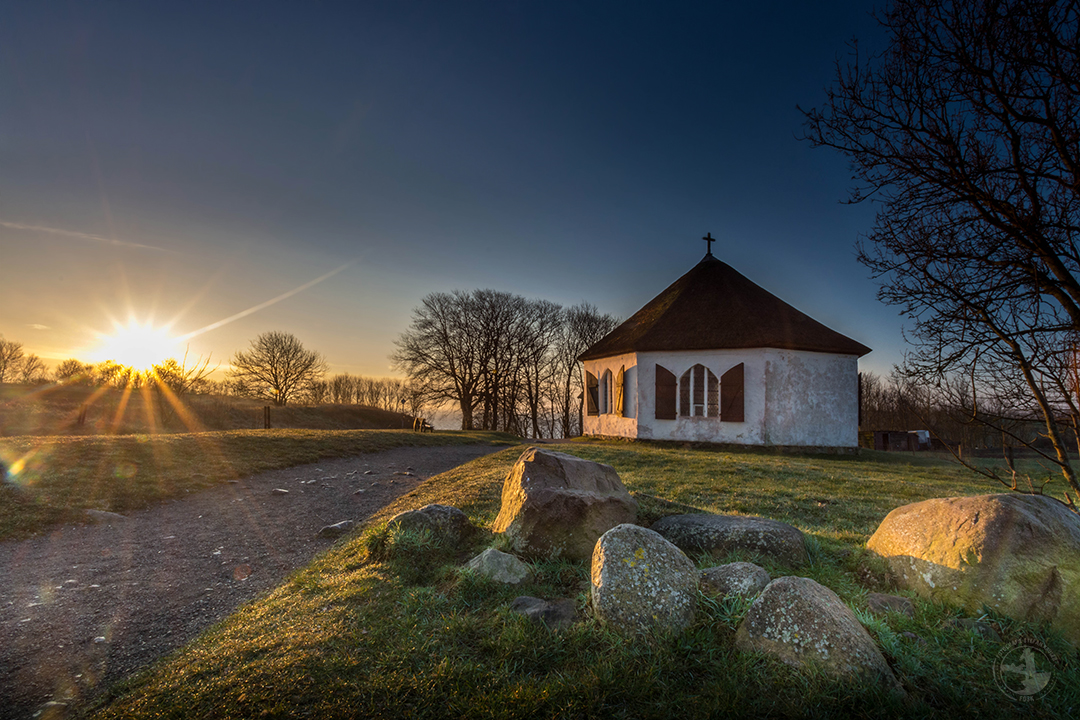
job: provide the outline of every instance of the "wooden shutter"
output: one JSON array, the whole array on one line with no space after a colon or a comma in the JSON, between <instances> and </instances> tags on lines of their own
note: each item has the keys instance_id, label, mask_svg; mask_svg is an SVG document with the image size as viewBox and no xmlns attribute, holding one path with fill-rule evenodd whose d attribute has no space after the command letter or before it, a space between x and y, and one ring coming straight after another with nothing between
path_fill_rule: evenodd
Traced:
<instances>
[{"instance_id":1,"label":"wooden shutter","mask_svg":"<svg viewBox=\"0 0 1080 720\"><path fill-rule=\"evenodd\" d=\"M588 416L595 416L599 414L598 405L598 382L596 376L589 372L586 372L586 411Z\"/></svg>"},{"instance_id":2,"label":"wooden shutter","mask_svg":"<svg viewBox=\"0 0 1080 720\"><path fill-rule=\"evenodd\" d=\"M677 381L674 374L660 365L655 365L655 419L676 420L676 403Z\"/></svg>"},{"instance_id":3,"label":"wooden shutter","mask_svg":"<svg viewBox=\"0 0 1080 720\"><path fill-rule=\"evenodd\" d=\"M721 408L720 417L721 421L734 422L744 422L744 364L740 363L723 374L720 380Z\"/></svg>"},{"instance_id":4,"label":"wooden shutter","mask_svg":"<svg viewBox=\"0 0 1080 720\"><path fill-rule=\"evenodd\" d=\"M625 374L625 366L621 366L616 378L614 391L615 397L615 405L614 410L616 415L620 416L624 416Z\"/></svg>"}]
</instances>

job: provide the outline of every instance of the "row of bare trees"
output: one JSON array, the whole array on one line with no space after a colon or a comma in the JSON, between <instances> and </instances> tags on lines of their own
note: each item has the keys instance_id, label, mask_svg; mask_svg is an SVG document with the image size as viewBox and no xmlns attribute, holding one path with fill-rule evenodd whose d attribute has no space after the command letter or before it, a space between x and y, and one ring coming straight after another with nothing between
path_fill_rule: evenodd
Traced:
<instances>
[{"instance_id":1,"label":"row of bare trees","mask_svg":"<svg viewBox=\"0 0 1080 720\"><path fill-rule=\"evenodd\" d=\"M546 300L531 300L511 293L487 289L428 294L414 310L411 326L398 338L392 359L396 368L404 372L421 399L433 407L453 406L460 412L462 429L502 430L528 437L566 437L581 433L581 379L576 357L616 326L617 320L586 303L566 308Z\"/></svg>"},{"instance_id":2,"label":"row of bare trees","mask_svg":"<svg viewBox=\"0 0 1080 720\"><path fill-rule=\"evenodd\" d=\"M423 399L407 380L399 378L376 378L343 373L334 376L327 380L319 380L312 383L308 390L307 400L313 404L357 404L417 416L422 414L424 407Z\"/></svg>"}]
</instances>

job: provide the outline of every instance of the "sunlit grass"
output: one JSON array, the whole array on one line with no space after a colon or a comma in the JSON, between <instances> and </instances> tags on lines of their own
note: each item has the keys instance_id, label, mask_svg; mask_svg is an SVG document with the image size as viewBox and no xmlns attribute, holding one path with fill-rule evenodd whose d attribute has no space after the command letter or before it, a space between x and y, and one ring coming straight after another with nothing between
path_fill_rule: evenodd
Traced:
<instances>
[{"instance_id":1,"label":"sunlit grass","mask_svg":"<svg viewBox=\"0 0 1080 720\"><path fill-rule=\"evenodd\" d=\"M734 650L733 637L748 603L701 598L696 623L674 637L630 641L604 630L588 615L588 569L570 562L534 562L535 581L524 587L499 586L458 569L459 563L495 541L486 530L467 548L439 548L422 538L408 538L387 549L381 527L396 512L434 502L459 506L479 525L488 525L497 513L502 481L523 447L509 448L428 480L374 517L365 532L344 540L269 595L246 606L179 653L118 688L97 709L95 718L248 717L586 718L755 717L1014 717L1074 717L1080 702L1080 673L1076 651L1042 629L990 615L1006 638L1037 632L1068 663L1058 671L1054 691L1030 705L1013 703L995 688L992 667L999 646L944 625L957 611L917 599L914 619L894 613L880 619L863 613L867 589L892 590L882 567L862 551L862 543L882 517L898 504L936 496L997 491L982 480L941 461L868 453L861 457L781 456L758 452L720 452L623 443L570 443L548 447L611 463L652 516L675 511L662 497L709 510L758 514L789 520L809 533L812 563L796 572L829 585L862 616L909 694L906 701L891 700L873 687L852 687ZM507 607L517 594L575 599L585 620L568 631L554 634L511 613ZM773 576L796 571L764 562ZM925 643L901 635L915 632Z\"/></svg>"},{"instance_id":2,"label":"sunlit grass","mask_svg":"<svg viewBox=\"0 0 1080 720\"><path fill-rule=\"evenodd\" d=\"M86 508L121 513L258 472L402 446L432 446L490 441L510 442L511 436L494 433L439 432L434 434L392 430L351 430L327 431L286 429L228 431L166 435L13 437L0 439L0 539L41 532L58 523L81 520Z\"/></svg>"}]
</instances>

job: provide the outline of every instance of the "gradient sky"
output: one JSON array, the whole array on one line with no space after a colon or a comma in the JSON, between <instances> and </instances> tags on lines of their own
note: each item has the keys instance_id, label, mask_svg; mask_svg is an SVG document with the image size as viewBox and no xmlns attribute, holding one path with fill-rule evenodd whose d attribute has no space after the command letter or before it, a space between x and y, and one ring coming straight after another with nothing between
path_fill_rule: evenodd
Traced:
<instances>
[{"instance_id":1,"label":"gradient sky","mask_svg":"<svg viewBox=\"0 0 1080 720\"><path fill-rule=\"evenodd\" d=\"M437 290L493 288L570 304L586 301L625 319L702 258L706 231L720 240L712 251L751 279L822 322L873 348L860 367L886 373L904 349L899 315L876 300L877 285L854 259L853 244L872 225L873 207L843 205L851 179L844 157L799 140L803 108L819 105L852 36L871 48L882 39L869 2L570 3L540 2L323 3L35 2L0 3L0 334L53 363L69 356L92 359L98 335L131 318L189 337L190 352L224 362L264 330L287 330L327 357L332 372L392 375L388 356L422 296ZM337 270L321 282L225 324L203 330Z\"/></svg>"}]
</instances>

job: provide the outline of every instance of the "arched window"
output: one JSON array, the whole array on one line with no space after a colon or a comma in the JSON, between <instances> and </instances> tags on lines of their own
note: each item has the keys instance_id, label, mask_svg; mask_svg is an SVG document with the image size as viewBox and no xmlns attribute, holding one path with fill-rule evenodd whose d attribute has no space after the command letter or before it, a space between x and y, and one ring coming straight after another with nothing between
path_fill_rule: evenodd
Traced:
<instances>
[{"instance_id":1,"label":"arched window","mask_svg":"<svg viewBox=\"0 0 1080 720\"><path fill-rule=\"evenodd\" d=\"M603 414L612 413L613 397L613 380L611 370L605 370L600 381L599 394L599 412Z\"/></svg>"},{"instance_id":2,"label":"arched window","mask_svg":"<svg viewBox=\"0 0 1080 720\"><path fill-rule=\"evenodd\" d=\"M679 415L685 417L718 417L719 413L718 382L716 376L707 368L700 364L696 364L680 377L679 388Z\"/></svg>"}]
</instances>

